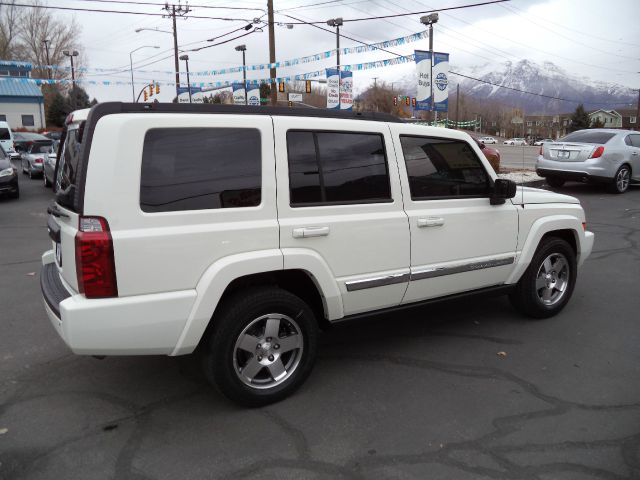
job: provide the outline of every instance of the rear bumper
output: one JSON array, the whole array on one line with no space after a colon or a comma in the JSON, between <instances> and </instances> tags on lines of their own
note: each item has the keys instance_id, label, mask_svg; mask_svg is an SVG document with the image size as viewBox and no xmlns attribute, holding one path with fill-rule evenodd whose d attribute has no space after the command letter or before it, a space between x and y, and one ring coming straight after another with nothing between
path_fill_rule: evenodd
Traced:
<instances>
[{"instance_id":1,"label":"rear bumper","mask_svg":"<svg viewBox=\"0 0 640 480\"><path fill-rule=\"evenodd\" d=\"M599 182L610 182L614 177L617 169L617 165L605 159L599 158L587 160L583 162L554 161L539 157L536 163L536 172L539 176L546 177L553 177L567 180Z\"/></svg>"},{"instance_id":2,"label":"rear bumper","mask_svg":"<svg viewBox=\"0 0 640 480\"><path fill-rule=\"evenodd\" d=\"M196 291L192 290L125 297L98 299L87 299L84 295L69 291L60 278L56 264L52 263L53 255L50 250L43 255L43 266L41 276L41 288L46 312L52 324L62 339L74 353L90 355L136 355L169 354L174 350L196 298Z\"/></svg>"}]
</instances>

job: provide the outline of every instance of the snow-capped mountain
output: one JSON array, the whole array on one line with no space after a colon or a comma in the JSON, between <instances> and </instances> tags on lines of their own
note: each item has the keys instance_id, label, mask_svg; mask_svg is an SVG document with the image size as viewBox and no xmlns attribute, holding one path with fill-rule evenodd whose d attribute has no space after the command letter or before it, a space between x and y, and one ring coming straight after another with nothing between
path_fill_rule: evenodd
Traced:
<instances>
[{"instance_id":1,"label":"snow-capped mountain","mask_svg":"<svg viewBox=\"0 0 640 480\"><path fill-rule=\"evenodd\" d=\"M507 105L525 109L527 113L543 113L547 114L573 111L579 102L583 103L587 111L602 108L622 109L635 107L637 99L637 90L612 83L593 81L585 77L574 76L551 62L539 64L529 60L523 60L516 62L507 61L501 64L488 64L464 69L451 65L451 70L489 83L483 83L453 74L449 75L450 85L450 95L455 95L456 84L460 82L460 87L465 94L480 99L492 99ZM408 88L416 82L411 76L405 76L400 82ZM520 91L530 92L538 95L527 94Z\"/></svg>"}]
</instances>

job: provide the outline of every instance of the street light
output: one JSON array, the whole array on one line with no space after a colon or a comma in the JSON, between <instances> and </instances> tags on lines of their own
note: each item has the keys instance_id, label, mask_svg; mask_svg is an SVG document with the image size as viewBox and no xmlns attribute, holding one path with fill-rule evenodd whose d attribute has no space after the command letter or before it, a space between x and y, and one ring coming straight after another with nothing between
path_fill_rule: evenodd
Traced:
<instances>
[{"instance_id":1,"label":"street light","mask_svg":"<svg viewBox=\"0 0 640 480\"><path fill-rule=\"evenodd\" d=\"M341 81L340 76L340 34L339 29L343 24L343 19L340 17L328 20L327 25L331 26L336 28L336 53L337 57L336 62L337 62L338 80L338 109L341 109L340 86Z\"/></svg>"},{"instance_id":2,"label":"street light","mask_svg":"<svg viewBox=\"0 0 640 480\"><path fill-rule=\"evenodd\" d=\"M179 67L178 54L178 48L176 28L175 15L173 15L173 23L174 31L172 32L155 28L139 28L134 31L138 33L145 30L150 31L169 34L173 36L174 46L174 63L175 73L176 93L176 97L178 96L178 92L180 85Z\"/></svg>"},{"instance_id":3,"label":"street light","mask_svg":"<svg viewBox=\"0 0 640 480\"><path fill-rule=\"evenodd\" d=\"M246 50L246 46L247 45L243 44L235 47L236 52L237 51L241 51L242 53L243 67L243 78L245 98L245 105L248 105L247 85L246 76L246 60L245 56Z\"/></svg>"},{"instance_id":4,"label":"street light","mask_svg":"<svg viewBox=\"0 0 640 480\"><path fill-rule=\"evenodd\" d=\"M429 40L430 62L430 90L431 108L432 112L434 107L433 88L433 25L438 22L439 17L438 13L433 13L421 17L420 22L425 25L429 27Z\"/></svg>"},{"instance_id":5,"label":"street light","mask_svg":"<svg viewBox=\"0 0 640 480\"><path fill-rule=\"evenodd\" d=\"M189 103L192 103L191 87L190 82L189 65L188 60L189 62L189 56L186 54L179 57L179 59L186 62L186 66L187 80L188 85Z\"/></svg>"},{"instance_id":6,"label":"street light","mask_svg":"<svg viewBox=\"0 0 640 480\"><path fill-rule=\"evenodd\" d=\"M153 48L157 49L161 47L157 46L153 46L145 45L147 46L142 46L135 49L130 52L130 62L131 78L132 96L132 100L135 104L136 99L135 97L134 78L133 73L132 58L132 54L137 51L144 48Z\"/></svg>"},{"instance_id":7,"label":"street light","mask_svg":"<svg viewBox=\"0 0 640 480\"><path fill-rule=\"evenodd\" d=\"M68 50L63 50L63 55L70 57L71 64L72 82L72 86L74 90L75 88L75 79L74 62L73 57L75 57L79 55L78 51L74 50L71 52Z\"/></svg>"}]
</instances>

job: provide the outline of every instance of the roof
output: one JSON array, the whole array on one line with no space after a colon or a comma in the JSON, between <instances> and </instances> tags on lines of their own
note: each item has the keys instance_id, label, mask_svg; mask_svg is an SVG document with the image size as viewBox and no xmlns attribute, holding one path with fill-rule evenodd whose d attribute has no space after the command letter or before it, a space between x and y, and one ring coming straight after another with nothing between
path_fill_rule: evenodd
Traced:
<instances>
[{"instance_id":1,"label":"roof","mask_svg":"<svg viewBox=\"0 0 640 480\"><path fill-rule=\"evenodd\" d=\"M35 83L24 78L0 78L0 96L25 97L44 97L40 89Z\"/></svg>"},{"instance_id":2,"label":"roof","mask_svg":"<svg viewBox=\"0 0 640 480\"><path fill-rule=\"evenodd\" d=\"M19 61L7 60L0 60L0 67L15 67L30 70L32 69L32 64L28 62Z\"/></svg>"}]
</instances>

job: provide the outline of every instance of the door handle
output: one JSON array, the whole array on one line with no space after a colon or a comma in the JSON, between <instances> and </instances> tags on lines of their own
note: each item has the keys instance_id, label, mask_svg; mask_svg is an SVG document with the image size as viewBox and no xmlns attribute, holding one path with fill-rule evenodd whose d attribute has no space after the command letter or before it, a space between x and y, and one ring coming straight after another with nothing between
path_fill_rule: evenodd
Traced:
<instances>
[{"instance_id":1,"label":"door handle","mask_svg":"<svg viewBox=\"0 0 640 480\"><path fill-rule=\"evenodd\" d=\"M637 152L632 152L632 155L636 156L640 154Z\"/></svg>"},{"instance_id":2,"label":"door handle","mask_svg":"<svg viewBox=\"0 0 640 480\"><path fill-rule=\"evenodd\" d=\"M428 227L436 227L443 226L444 224L444 218L440 217L429 217L425 218L418 218L417 224L419 228Z\"/></svg>"},{"instance_id":3,"label":"door handle","mask_svg":"<svg viewBox=\"0 0 640 480\"><path fill-rule=\"evenodd\" d=\"M314 226L310 227L306 227L294 228L292 234L294 238L304 238L325 236L329 236L330 228L327 226Z\"/></svg>"}]
</instances>

